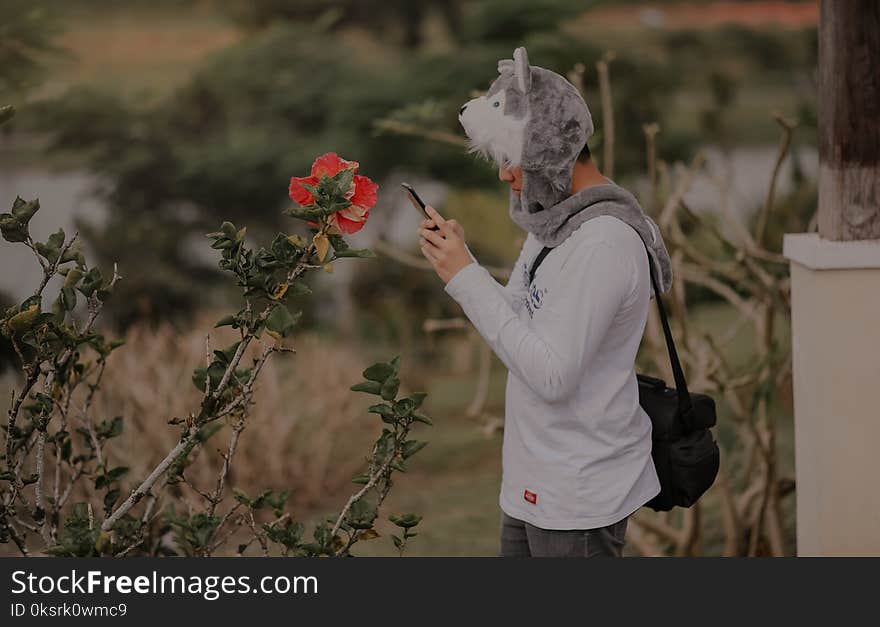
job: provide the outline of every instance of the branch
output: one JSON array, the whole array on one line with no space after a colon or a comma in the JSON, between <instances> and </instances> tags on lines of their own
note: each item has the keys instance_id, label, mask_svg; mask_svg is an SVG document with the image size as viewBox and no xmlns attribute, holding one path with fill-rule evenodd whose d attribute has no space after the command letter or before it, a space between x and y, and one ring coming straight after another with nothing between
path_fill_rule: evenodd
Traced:
<instances>
[{"instance_id":1,"label":"branch","mask_svg":"<svg viewBox=\"0 0 880 627\"><path fill-rule=\"evenodd\" d=\"M429 262L423 258L400 249L384 240L380 239L374 243L373 247L375 251L388 257L397 262L410 267L421 270L432 270L433 268ZM482 265L496 280L507 280L510 275L510 270L493 266Z\"/></svg>"},{"instance_id":2,"label":"branch","mask_svg":"<svg viewBox=\"0 0 880 627\"><path fill-rule=\"evenodd\" d=\"M46 265L30 239L26 243L32 250L37 257L43 270L43 278L40 284L34 293L34 296L40 296L50 280L57 272L62 259L72 246L78 237L78 232L75 232L68 242L63 247L54 263L50 266Z\"/></svg>"},{"instance_id":3,"label":"branch","mask_svg":"<svg viewBox=\"0 0 880 627\"><path fill-rule=\"evenodd\" d=\"M766 198L759 214L755 232L755 242L760 245L763 244L767 222L774 203L777 180L783 163L788 153L791 142L793 130L798 124L785 119L779 112L773 114L773 117L782 128L783 133L781 138L778 152Z\"/></svg>"},{"instance_id":4,"label":"branch","mask_svg":"<svg viewBox=\"0 0 880 627\"><path fill-rule=\"evenodd\" d=\"M405 135L422 137L426 139L459 147L467 147L469 144L467 139L455 134L449 132L432 130L423 128L416 125L389 119L381 119L374 122L374 128L380 131L392 132L401 135Z\"/></svg>"},{"instance_id":5,"label":"branch","mask_svg":"<svg viewBox=\"0 0 880 627\"><path fill-rule=\"evenodd\" d=\"M603 127L603 157L601 166L607 177L613 179L614 175L614 112L609 75L609 64L616 56L610 52L606 52L596 65L598 75Z\"/></svg>"},{"instance_id":6,"label":"branch","mask_svg":"<svg viewBox=\"0 0 880 627\"><path fill-rule=\"evenodd\" d=\"M389 482L390 472L389 474L390 466L400 451L402 444L405 440L408 434L411 422L407 422L402 428L395 438L395 446L385 461L378 469L371 473L370 479L360 490L350 497L340 513L332 529L330 536L332 538L336 536L345 518L353 504L361 498L371 489L375 486L383 476ZM386 484L384 494L381 498L377 506L388 492L389 485Z\"/></svg>"},{"instance_id":7,"label":"branch","mask_svg":"<svg viewBox=\"0 0 880 627\"><path fill-rule=\"evenodd\" d=\"M147 495L153 485L165 472L170 466L187 448L195 439L199 429L196 425L191 425L177 444L155 468L150 474L131 494L101 525L101 531L110 531L122 516Z\"/></svg>"},{"instance_id":8,"label":"branch","mask_svg":"<svg viewBox=\"0 0 880 627\"><path fill-rule=\"evenodd\" d=\"M227 386L247 347L254 338L275 306L274 302L266 306L251 329L245 334L216 389L203 400L199 414L192 422L178 443L141 484L131 494L102 524L101 529L108 532L118 521L123 516L148 493L153 485L167 470L171 465L195 440L201 427L212 419L210 413L213 409L213 402L220 398ZM292 283L310 267L308 262L315 251L314 243L308 247L297 265L288 273L287 282ZM255 366L249 384L253 382L259 371Z\"/></svg>"}]
</instances>

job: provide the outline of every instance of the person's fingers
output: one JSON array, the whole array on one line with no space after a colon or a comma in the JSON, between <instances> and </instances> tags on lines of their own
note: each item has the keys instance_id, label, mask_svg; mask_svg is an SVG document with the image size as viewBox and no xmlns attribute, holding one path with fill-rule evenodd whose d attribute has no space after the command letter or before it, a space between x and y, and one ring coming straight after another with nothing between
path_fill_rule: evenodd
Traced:
<instances>
[{"instance_id":1,"label":"person's fingers","mask_svg":"<svg viewBox=\"0 0 880 627\"><path fill-rule=\"evenodd\" d=\"M456 219L451 219L446 221L446 222L453 230L459 237L463 237L464 231L463 227L461 225Z\"/></svg>"},{"instance_id":2,"label":"person's fingers","mask_svg":"<svg viewBox=\"0 0 880 627\"><path fill-rule=\"evenodd\" d=\"M439 248L443 248L447 245L447 241L441 234L436 231L428 230L422 230L420 234L422 238L426 240L430 243Z\"/></svg>"},{"instance_id":3,"label":"person's fingers","mask_svg":"<svg viewBox=\"0 0 880 627\"><path fill-rule=\"evenodd\" d=\"M430 205L426 205L426 211L430 217L435 223L436 225L441 226L445 223L445 219Z\"/></svg>"},{"instance_id":4,"label":"person's fingers","mask_svg":"<svg viewBox=\"0 0 880 627\"><path fill-rule=\"evenodd\" d=\"M426 218L422 220L420 224L420 228L423 229L431 229L436 226L434 221Z\"/></svg>"},{"instance_id":5,"label":"person's fingers","mask_svg":"<svg viewBox=\"0 0 880 627\"><path fill-rule=\"evenodd\" d=\"M444 235L451 235L455 233L448 227L445 219L430 205L426 205L426 211L431 217Z\"/></svg>"},{"instance_id":6,"label":"person's fingers","mask_svg":"<svg viewBox=\"0 0 880 627\"><path fill-rule=\"evenodd\" d=\"M434 252L435 248L433 248L430 244L426 244L421 247L422 254L428 259L435 268L438 260Z\"/></svg>"}]
</instances>

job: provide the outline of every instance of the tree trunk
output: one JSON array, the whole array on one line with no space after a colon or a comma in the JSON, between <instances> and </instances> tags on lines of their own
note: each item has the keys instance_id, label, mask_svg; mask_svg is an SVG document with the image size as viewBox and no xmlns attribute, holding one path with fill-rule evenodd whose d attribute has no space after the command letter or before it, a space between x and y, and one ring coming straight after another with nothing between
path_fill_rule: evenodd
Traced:
<instances>
[{"instance_id":1,"label":"tree trunk","mask_svg":"<svg viewBox=\"0 0 880 627\"><path fill-rule=\"evenodd\" d=\"M819 143L820 167L818 220L819 234L828 240L849 240L880 239L880 3L876 0L822 0L820 10L819 45Z\"/></svg>"}]
</instances>

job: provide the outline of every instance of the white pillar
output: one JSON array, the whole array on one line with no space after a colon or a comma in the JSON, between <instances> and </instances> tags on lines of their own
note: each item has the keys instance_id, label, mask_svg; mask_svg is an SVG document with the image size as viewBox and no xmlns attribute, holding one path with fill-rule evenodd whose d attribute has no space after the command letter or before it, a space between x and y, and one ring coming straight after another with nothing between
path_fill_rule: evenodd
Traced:
<instances>
[{"instance_id":1,"label":"white pillar","mask_svg":"<svg viewBox=\"0 0 880 627\"><path fill-rule=\"evenodd\" d=\"M831 241L814 234L786 234L783 253L791 262L793 372L797 498L797 552L803 556L880 556L880 240Z\"/></svg>"}]
</instances>

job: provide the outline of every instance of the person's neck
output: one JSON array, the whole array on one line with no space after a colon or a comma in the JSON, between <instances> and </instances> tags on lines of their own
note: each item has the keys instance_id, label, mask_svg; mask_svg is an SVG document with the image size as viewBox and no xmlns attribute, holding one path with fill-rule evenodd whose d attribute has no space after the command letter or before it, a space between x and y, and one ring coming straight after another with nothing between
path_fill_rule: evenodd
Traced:
<instances>
[{"instance_id":1,"label":"person's neck","mask_svg":"<svg viewBox=\"0 0 880 627\"><path fill-rule=\"evenodd\" d=\"M574 195L586 188L593 186L606 184L610 183L609 179L605 178L601 173L595 164L591 159L585 162L576 161L573 168L572 177L571 194Z\"/></svg>"}]
</instances>

